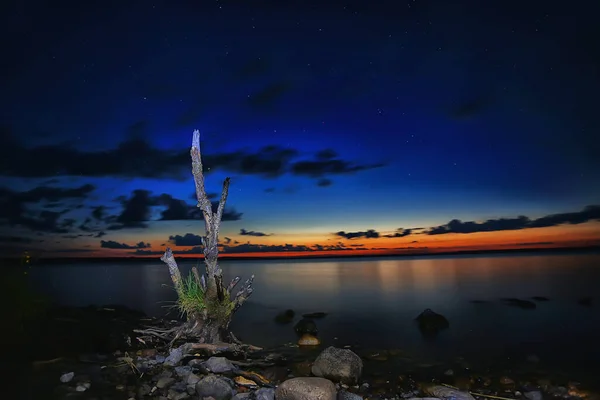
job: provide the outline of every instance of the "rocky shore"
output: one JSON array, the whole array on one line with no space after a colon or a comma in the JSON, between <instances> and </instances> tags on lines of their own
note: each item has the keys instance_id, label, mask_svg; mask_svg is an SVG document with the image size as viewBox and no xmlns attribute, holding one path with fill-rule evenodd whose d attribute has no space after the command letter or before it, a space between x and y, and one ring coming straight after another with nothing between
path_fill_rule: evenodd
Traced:
<instances>
[{"instance_id":1,"label":"rocky shore","mask_svg":"<svg viewBox=\"0 0 600 400\"><path fill-rule=\"evenodd\" d=\"M437 398L446 400L507 399L539 400L548 399L594 400L600 398L587 387L563 375L553 376L544 371L535 355L523 356L523 362L506 367L479 370L461 358L447 364L426 364L410 358L402 349L367 349L342 344L338 347L289 343L276 348L257 350L247 354L219 351L218 346L209 351L194 349L186 344L170 349L162 343L141 338L133 332L136 327L169 323L116 307L101 307L61 311L60 316L51 315L55 328L48 325L45 352L33 353L26 397L24 388L21 398L97 399L158 399L181 400L185 399L328 400ZM308 317L294 326L301 339L316 332ZM446 321L434 316L438 323L444 325ZM422 319L419 324L430 326ZM317 319L325 315L310 315ZM92 329L93 335L85 329Z\"/></svg>"}]
</instances>

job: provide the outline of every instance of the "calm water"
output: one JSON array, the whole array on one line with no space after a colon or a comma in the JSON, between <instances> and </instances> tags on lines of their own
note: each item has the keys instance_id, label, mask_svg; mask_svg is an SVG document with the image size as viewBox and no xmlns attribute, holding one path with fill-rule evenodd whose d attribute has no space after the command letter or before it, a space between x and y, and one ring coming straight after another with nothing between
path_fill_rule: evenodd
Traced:
<instances>
[{"instance_id":1,"label":"calm water","mask_svg":"<svg viewBox=\"0 0 600 400\"><path fill-rule=\"evenodd\" d=\"M600 254L561 254L432 257L420 257L396 259L342 259L287 261L222 261L222 266L227 279L240 274L243 279L255 273L255 291L249 302L238 311L231 328L245 341L258 345L275 345L296 339L291 325L279 326L272 321L278 311L291 308L300 313L323 311L330 313L326 318L317 321L324 344L355 344L376 348L401 348L425 361L440 361L458 356L488 359L512 357L523 358L532 353L538 355L543 363L567 369L585 364L599 366L600 347L597 343L600 336ZM37 286L59 302L68 305L123 304L155 316L164 316L168 306L175 298L166 266L158 259L144 264L126 264L47 266L33 268L31 274ZM432 341L422 338L413 320L426 307L447 316L452 326ZM551 301L538 303L537 310L526 310L507 306L498 301L502 297L529 298L533 296L547 296ZM576 303L582 296L595 296L595 305L587 308ZM196 262L179 265L186 273ZM472 304L473 299L492 301L487 304Z\"/></svg>"}]
</instances>

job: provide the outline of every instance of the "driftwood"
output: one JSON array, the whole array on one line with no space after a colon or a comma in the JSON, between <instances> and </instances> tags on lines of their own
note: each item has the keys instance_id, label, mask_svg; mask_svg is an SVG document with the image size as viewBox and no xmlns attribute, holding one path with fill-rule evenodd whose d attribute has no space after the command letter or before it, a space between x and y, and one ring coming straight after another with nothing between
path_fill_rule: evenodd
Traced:
<instances>
[{"instance_id":1,"label":"driftwood","mask_svg":"<svg viewBox=\"0 0 600 400\"><path fill-rule=\"evenodd\" d=\"M224 346L232 350L248 349L253 350L252 346L242 345L228 330L233 315L251 295L253 290L252 286L254 275L245 281L236 294L232 295L234 289L240 281L240 277L236 277L228 284L223 283L222 271L218 264L218 238L220 225L228 194L230 178L225 179L216 212L213 212L213 206L205 191L203 169L201 157L199 131L194 130L190 153L192 161L192 173L195 185L197 200L197 207L201 209L205 225L206 235L202 237L205 268L205 274L200 274L196 267L192 268L192 276L195 284L202 289L203 306L192 310L184 310L186 315L186 322L178 327L166 330L156 329L136 330L135 332L165 340L170 339L172 344L179 339L192 340L197 342L194 346L202 345L205 349L222 351ZM176 291L180 299L185 296L186 287L171 248L167 248L161 259L167 266ZM225 346L226 341L230 342Z\"/></svg>"}]
</instances>

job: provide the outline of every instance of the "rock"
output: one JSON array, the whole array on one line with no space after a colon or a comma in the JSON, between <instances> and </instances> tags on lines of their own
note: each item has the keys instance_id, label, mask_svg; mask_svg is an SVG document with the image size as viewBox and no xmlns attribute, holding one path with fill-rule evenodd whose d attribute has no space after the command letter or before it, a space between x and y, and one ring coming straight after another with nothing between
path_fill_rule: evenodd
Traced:
<instances>
[{"instance_id":1,"label":"rock","mask_svg":"<svg viewBox=\"0 0 600 400\"><path fill-rule=\"evenodd\" d=\"M318 330L315 322L311 319L308 318L304 318L298 322L295 326L294 328L297 333L301 335L307 333L315 335L318 333Z\"/></svg>"},{"instance_id":2,"label":"rock","mask_svg":"<svg viewBox=\"0 0 600 400\"><path fill-rule=\"evenodd\" d=\"M420 331L425 335L435 335L441 331L445 329L449 328L449 322L443 315L436 313L430 309L426 309L418 316L414 319L417 321Z\"/></svg>"},{"instance_id":3,"label":"rock","mask_svg":"<svg viewBox=\"0 0 600 400\"><path fill-rule=\"evenodd\" d=\"M275 398L275 389L269 388L261 388L254 392L254 400L274 400Z\"/></svg>"},{"instance_id":4,"label":"rock","mask_svg":"<svg viewBox=\"0 0 600 400\"><path fill-rule=\"evenodd\" d=\"M313 364L311 371L315 376L330 379L336 382L344 383L349 385L353 385L357 383L362 373L363 365L362 360L357 354L350 350L338 348L332 346L325 349L317 358Z\"/></svg>"},{"instance_id":5,"label":"rock","mask_svg":"<svg viewBox=\"0 0 600 400\"><path fill-rule=\"evenodd\" d=\"M211 372L216 373L224 373L229 372L235 369L235 366L227 358L223 357L211 357L203 363L204 367Z\"/></svg>"},{"instance_id":6,"label":"rock","mask_svg":"<svg viewBox=\"0 0 600 400\"><path fill-rule=\"evenodd\" d=\"M500 378L500 383L504 385L513 385L515 383L513 379L512 379L508 377L504 376Z\"/></svg>"},{"instance_id":7,"label":"rock","mask_svg":"<svg viewBox=\"0 0 600 400\"><path fill-rule=\"evenodd\" d=\"M293 321L295 314L294 310L288 309L278 314L275 318L275 322L281 324L287 324Z\"/></svg>"},{"instance_id":8,"label":"rock","mask_svg":"<svg viewBox=\"0 0 600 400\"><path fill-rule=\"evenodd\" d=\"M84 392L91 386L88 386L84 384L79 384L81 385L77 385L75 389L78 392Z\"/></svg>"},{"instance_id":9,"label":"rock","mask_svg":"<svg viewBox=\"0 0 600 400\"><path fill-rule=\"evenodd\" d=\"M157 388L161 389L165 388L169 386L175 382L175 379L170 377L162 377L157 381L156 386Z\"/></svg>"},{"instance_id":10,"label":"rock","mask_svg":"<svg viewBox=\"0 0 600 400\"><path fill-rule=\"evenodd\" d=\"M176 375L184 380L187 379L187 376L192 373L192 368L189 366L178 366L174 368L174 370Z\"/></svg>"},{"instance_id":11,"label":"rock","mask_svg":"<svg viewBox=\"0 0 600 400\"><path fill-rule=\"evenodd\" d=\"M324 312L312 312L314 313L309 313L301 315L305 318L312 318L316 319L323 318L328 314Z\"/></svg>"},{"instance_id":12,"label":"rock","mask_svg":"<svg viewBox=\"0 0 600 400\"><path fill-rule=\"evenodd\" d=\"M516 307L524 309L533 309L537 308L536 304L535 303L531 301L514 298L504 298L500 300L505 304Z\"/></svg>"},{"instance_id":13,"label":"rock","mask_svg":"<svg viewBox=\"0 0 600 400\"><path fill-rule=\"evenodd\" d=\"M363 397L361 396L344 390L340 390L337 395L337 400L363 400Z\"/></svg>"},{"instance_id":14,"label":"rock","mask_svg":"<svg viewBox=\"0 0 600 400\"><path fill-rule=\"evenodd\" d=\"M283 382L279 386L275 391L275 398L278 400L336 400L336 392L335 385L329 380L318 377L300 377L290 379Z\"/></svg>"},{"instance_id":15,"label":"rock","mask_svg":"<svg viewBox=\"0 0 600 400\"><path fill-rule=\"evenodd\" d=\"M529 400L542 400L543 398L542 393L539 391L529 391L524 393L524 397Z\"/></svg>"},{"instance_id":16,"label":"rock","mask_svg":"<svg viewBox=\"0 0 600 400\"><path fill-rule=\"evenodd\" d=\"M201 380L201 378L197 375L192 373L188 375L186 382L189 385L197 385L195 384Z\"/></svg>"},{"instance_id":17,"label":"rock","mask_svg":"<svg viewBox=\"0 0 600 400\"><path fill-rule=\"evenodd\" d=\"M438 385L430 385L422 388L423 392L436 398L442 399L465 400L475 400L473 396L469 392L457 390L446 386Z\"/></svg>"},{"instance_id":18,"label":"rock","mask_svg":"<svg viewBox=\"0 0 600 400\"><path fill-rule=\"evenodd\" d=\"M249 400L251 395L251 393L238 393L231 399L234 400Z\"/></svg>"},{"instance_id":19,"label":"rock","mask_svg":"<svg viewBox=\"0 0 600 400\"><path fill-rule=\"evenodd\" d=\"M301 346L315 346L320 345L320 341L317 337L313 335L308 333L304 333L300 338L298 341L298 345Z\"/></svg>"},{"instance_id":20,"label":"rock","mask_svg":"<svg viewBox=\"0 0 600 400\"><path fill-rule=\"evenodd\" d=\"M230 380L216 375L209 375L200 380L196 385L196 392L201 400L204 397L212 397L216 400L228 400L232 398L234 394L233 390L234 386Z\"/></svg>"},{"instance_id":21,"label":"rock","mask_svg":"<svg viewBox=\"0 0 600 400\"><path fill-rule=\"evenodd\" d=\"M179 364L183 358L184 357L183 350L181 347L171 350L170 354L166 358L164 362L165 365L170 366L175 366Z\"/></svg>"},{"instance_id":22,"label":"rock","mask_svg":"<svg viewBox=\"0 0 600 400\"><path fill-rule=\"evenodd\" d=\"M69 382L73 379L74 375L74 372L68 372L70 373L66 373L60 376L60 382L64 383L68 383Z\"/></svg>"}]
</instances>

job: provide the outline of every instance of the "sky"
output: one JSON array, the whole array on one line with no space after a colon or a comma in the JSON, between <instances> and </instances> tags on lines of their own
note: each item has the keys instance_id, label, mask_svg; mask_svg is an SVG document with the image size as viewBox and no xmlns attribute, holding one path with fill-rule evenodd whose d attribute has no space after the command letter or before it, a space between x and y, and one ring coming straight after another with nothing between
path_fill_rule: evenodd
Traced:
<instances>
[{"instance_id":1,"label":"sky","mask_svg":"<svg viewBox=\"0 0 600 400\"><path fill-rule=\"evenodd\" d=\"M193 129L200 129L207 190L216 202L224 179L232 177L220 238L223 256L279 256L429 253L448 251L600 245L600 125L596 107L600 81L600 26L596 23L600 5L592 2L421 0L398 1L277 1L273 0L52 2L37 0L29 2L12 1L2 6L3 46L0 141L0 249L4 255L32 254L38 257L158 257L169 245L178 256L199 256L204 224L196 207L189 152Z\"/></svg>"}]
</instances>

